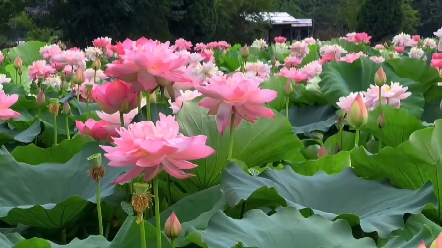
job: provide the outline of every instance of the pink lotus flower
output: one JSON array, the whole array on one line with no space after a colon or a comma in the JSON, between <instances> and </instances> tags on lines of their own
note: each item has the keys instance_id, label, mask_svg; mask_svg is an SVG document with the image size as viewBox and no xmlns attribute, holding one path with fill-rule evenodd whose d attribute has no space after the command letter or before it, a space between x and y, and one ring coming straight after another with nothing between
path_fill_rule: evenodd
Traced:
<instances>
[{"instance_id":1,"label":"pink lotus flower","mask_svg":"<svg viewBox=\"0 0 442 248\"><path fill-rule=\"evenodd\" d=\"M394 46L393 48L394 50L395 51L399 53L403 53L405 49L405 47Z\"/></svg>"},{"instance_id":2,"label":"pink lotus flower","mask_svg":"<svg viewBox=\"0 0 442 248\"><path fill-rule=\"evenodd\" d=\"M361 52L357 53L352 53L346 54L346 56L345 57L341 57L340 60L341 61L347 62L348 63L352 63L361 57L367 57L367 55Z\"/></svg>"},{"instance_id":3,"label":"pink lotus flower","mask_svg":"<svg viewBox=\"0 0 442 248\"><path fill-rule=\"evenodd\" d=\"M97 81L106 79L109 77L101 70L97 70L95 73L95 70L91 69L87 69L84 71L85 79L89 80L93 80L95 75Z\"/></svg>"},{"instance_id":4,"label":"pink lotus flower","mask_svg":"<svg viewBox=\"0 0 442 248\"><path fill-rule=\"evenodd\" d=\"M0 63L2 63L2 62L4 58L4 57L1 51L0 52Z\"/></svg>"},{"instance_id":5,"label":"pink lotus flower","mask_svg":"<svg viewBox=\"0 0 442 248\"><path fill-rule=\"evenodd\" d=\"M178 51L181 50L191 50L192 46L192 42L184 40L185 39L180 38L175 41L174 49Z\"/></svg>"},{"instance_id":6,"label":"pink lotus flower","mask_svg":"<svg viewBox=\"0 0 442 248\"><path fill-rule=\"evenodd\" d=\"M284 67L280 72L276 74L276 76L283 77L294 80L296 84L297 83L305 82L308 80L309 76L307 72L306 71L298 70L297 69L293 67L293 68L288 69Z\"/></svg>"},{"instance_id":7,"label":"pink lotus flower","mask_svg":"<svg viewBox=\"0 0 442 248\"><path fill-rule=\"evenodd\" d=\"M301 60L296 57L289 56L291 57L287 57L284 62L286 67L288 68L292 67L296 67L300 65L302 62L302 60Z\"/></svg>"},{"instance_id":8,"label":"pink lotus flower","mask_svg":"<svg viewBox=\"0 0 442 248\"><path fill-rule=\"evenodd\" d=\"M279 37L275 37L274 40L276 43L285 43L286 42L286 38L281 36L277 36Z\"/></svg>"},{"instance_id":9,"label":"pink lotus flower","mask_svg":"<svg viewBox=\"0 0 442 248\"><path fill-rule=\"evenodd\" d=\"M140 47L135 49L126 45L121 45L119 51L120 61L109 64L105 72L108 76L117 78L133 84L132 89L134 91L149 91L154 89L158 86L156 76L167 81L176 82L189 81L184 75L185 67L190 58L175 54L173 48L169 47L169 42L161 43L150 40L143 41L139 41Z\"/></svg>"},{"instance_id":10,"label":"pink lotus flower","mask_svg":"<svg viewBox=\"0 0 442 248\"><path fill-rule=\"evenodd\" d=\"M112 141L112 137L116 137L117 133L115 129L111 129L109 128L110 124L106 121L102 120L100 121L96 121L92 119L89 119L84 123L80 121L76 121L76 126L79 131L80 134L90 136L95 140L100 141L105 141L110 142Z\"/></svg>"},{"instance_id":11,"label":"pink lotus flower","mask_svg":"<svg viewBox=\"0 0 442 248\"><path fill-rule=\"evenodd\" d=\"M107 114L101 111L96 111L96 113L100 119L105 121L109 123L110 124L106 128L110 130L115 130L115 128L120 128L121 126L120 114L121 113L117 112L113 114ZM127 113L128 114L123 114L124 126L127 127L133 119L138 113L138 109L136 108ZM146 101L143 99L141 106L142 107L146 105Z\"/></svg>"},{"instance_id":12,"label":"pink lotus flower","mask_svg":"<svg viewBox=\"0 0 442 248\"><path fill-rule=\"evenodd\" d=\"M6 93L1 90L0 91L0 120L5 121L6 121L12 118L17 118L21 117L21 114L10 109L10 107L18 101L19 95L15 94L11 95L7 95Z\"/></svg>"},{"instance_id":13,"label":"pink lotus flower","mask_svg":"<svg viewBox=\"0 0 442 248\"><path fill-rule=\"evenodd\" d=\"M412 38L413 40L418 42L421 41L421 36L419 35L413 35Z\"/></svg>"},{"instance_id":14,"label":"pink lotus flower","mask_svg":"<svg viewBox=\"0 0 442 248\"><path fill-rule=\"evenodd\" d=\"M117 80L112 83L107 82L94 88L92 91L92 97L94 100L103 111L108 114L112 114L118 111L124 114L129 112L133 109L137 107L138 103L138 93L134 92L130 90L130 85L120 80Z\"/></svg>"},{"instance_id":15,"label":"pink lotus flower","mask_svg":"<svg viewBox=\"0 0 442 248\"><path fill-rule=\"evenodd\" d=\"M378 44L373 48L378 49L385 49L385 48L382 44Z\"/></svg>"},{"instance_id":16,"label":"pink lotus flower","mask_svg":"<svg viewBox=\"0 0 442 248\"><path fill-rule=\"evenodd\" d=\"M111 45L112 39L107 37L101 37L93 40L93 44L95 47L102 48L109 48Z\"/></svg>"},{"instance_id":17,"label":"pink lotus flower","mask_svg":"<svg viewBox=\"0 0 442 248\"><path fill-rule=\"evenodd\" d=\"M339 107L347 112L349 112L353 103L355 102L357 96L360 95L362 98L364 103L366 104L367 100L363 97L363 93L361 92L351 92L348 96L342 97L340 97L337 103L337 104Z\"/></svg>"},{"instance_id":18,"label":"pink lotus flower","mask_svg":"<svg viewBox=\"0 0 442 248\"><path fill-rule=\"evenodd\" d=\"M124 183L144 174L144 181L148 181L154 178L163 170L173 177L181 179L187 178L193 176L182 171L197 168L195 164L188 162L188 160L195 160L205 158L216 152L213 149L205 145L207 137L203 135L191 137L187 137L179 133L179 125L173 116L166 116L160 113L160 120L155 123L149 121L145 121L131 124L126 128L122 128L116 131L120 137L113 138L114 142L116 146L100 146L106 153L103 155L110 160L109 166L124 167L136 165L130 171L116 179L113 183Z\"/></svg>"},{"instance_id":19,"label":"pink lotus flower","mask_svg":"<svg viewBox=\"0 0 442 248\"><path fill-rule=\"evenodd\" d=\"M200 53L203 58L203 61L207 63L209 62L213 62L214 63L215 61L214 54L213 50L206 49L204 50Z\"/></svg>"},{"instance_id":20,"label":"pink lotus flower","mask_svg":"<svg viewBox=\"0 0 442 248\"><path fill-rule=\"evenodd\" d=\"M54 44L51 45L42 47L41 49L40 47L40 53L42 57L46 60L51 60L52 57L61 53L62 51L62 50L58 45Z\"/></svg>"},{"instance_id":21,"label":"pink lotus flower","mask_svg":"<svg viewBox=\"0 0 442 248\"><path fill-rule=\"evenodd\" d=\"M307 74L308 78L308 80L311 80L322 72L322 65L318 62L320 61L314 61L309 63L300 69L299 70L299 71Z\"/></svg>"},{"instance_id":22,"label":"pink lotus flower","mask_svg":"<svg viewBox=\"0 0 442 248\"><path fill-rule=\"evenodd\" d=\"M397 83L392 82L391 85L386 85L386 84L381 87L382 104L387 104L392 106L396 108L400 108L400 101L408 98L411 94L411 92L407 92L408 87L404 87ZM366 102L368 108L375 109L379 104L379 86L371 85L365 94Z\"/></svg>"},{"instance_id":23,"label":"pink lotus flower","mask_svg":"<svg viewBox=\"0 0 442 248\"><path fill-rule=\"evenodd\" d=\"M51 74L55 73L55 69L49 65L46 64L48 63L44 60L38 60L40 61L36 61L30 66L29 67L29 76L32 81L37 79L40 78L46 78L50 76Z\"/></svg>"},{"instance_id":24,"label":"pink lotus flower","mask_svg":"<svg viewBox=\"0 0 442 248\"><path fill-rule=\"evenodd\" d=\"M205 44L201 43L197 43L194 48L194 50L198 52L198 51L202 51L206 49L207 47Z\"/></svg>"},{"instance_id":25,"label":"pink lotus flower","mask_svg":"<svg viewBox=\"0 0 442 248\"><path fill-rule=\"evenodd\" d=\"M207 96L199 102L199 106L209 109L208 115L217 115L217 123L218 131L223 135L227 127L231 124L232 114L235 116L234 123L234 128L238 127L243 118L247 121L254 122L260 117L269 118L273 118L274 114L272 110L261 106L261 104L269 102L276 98L278 92L271 90L261 90L259 87L262 80L258 78L248 78L240 72L226 76L216 76L209 79L207 84L203 85L195 85L195 88L204 95Z\"/></svg>"},{"instance_id":26,"label":"pink lotus flower","mask_svg":"<svg viewBox=\"0 0 442 248\"><path fill-rule=\"evenodd\" d=\"M186 91L180 91L180 96L178 96L175 100L175 102L171 102L170 98L169 101L171 110L172 108L173 114L177 114L181 109L184 102L193 100L194 99L202 94L195 90L195 91L188 90Z\"/></svg>"},{"instance_id":27,"label":"pink lotus flower","mask_svg":"<svg viewBox=\"0 0 442 248\"><path fill-rule=\"evenodd\" d=\"M75 49L71 49L69 50L63 51L59 54L52 56L51 59L52 61L66 65L74 66L85 67L86 56L82 51Z\"/></svg>"},{"instance_id":28,"label":"pink lotus flower","mask_svg":"<svg viewBox=\"0 0 442 248\"><path fill-rule=\"evenodd\" d=\"M385 61L385 59L383 57L371 56L370 59L371 60L376 63L381 63Z\"/></svg>"},{"instance_id":29,"label":"pink lotus flower","mask_svg":"<svg viewBox=\"0 0 442 248\"><path fill-rule=\"evenodd\" d=\"M290 47L291 55L292 56L300 60L301 60L307 56L310 51L308 45L310 44L306 42L295 41Z\"/></svg>"}]
</instances>

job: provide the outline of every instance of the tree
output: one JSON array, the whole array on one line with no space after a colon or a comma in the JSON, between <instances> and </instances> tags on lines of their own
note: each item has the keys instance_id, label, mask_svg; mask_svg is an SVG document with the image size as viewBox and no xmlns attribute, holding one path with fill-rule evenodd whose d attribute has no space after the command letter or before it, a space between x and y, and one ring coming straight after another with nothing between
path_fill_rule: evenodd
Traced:
<instances>
[{"instance_id":1,"label":"tree","mask_svg":"<svg viewBox=\"0 0 442 248\"><path fill-rule=\"evenodd\" d=\"M403 2L402 0L391 0L387 1L383 0L366 0L362 6L358 14L357 25L357 31L362 32L366 32L372 36L372 42L380 42L388 38L388 39L400 32L402 30L404 22L404 14L402 6Z\"/></svg>"}]
</instances>

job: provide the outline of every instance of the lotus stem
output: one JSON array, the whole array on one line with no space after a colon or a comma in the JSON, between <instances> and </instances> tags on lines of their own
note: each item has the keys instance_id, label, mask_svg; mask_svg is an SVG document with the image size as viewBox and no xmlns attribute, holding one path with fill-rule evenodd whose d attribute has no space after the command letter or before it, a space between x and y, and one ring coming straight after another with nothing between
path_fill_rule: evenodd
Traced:
<instances>
[{"instance_id":1,"label":"lotus stem","mask_svg":"<svg viewBox=\"0 0 442 248\"><path fill-rule=\"evenodd\" d=\"M161 233L160 206L159 187L158 182L158 177L155 177L153 180L154 193L155 199L155 211L156 227L157 243L157 247L162 247L162 239L161 241L162 235Z\"/></svg>"},{"instance_id":2,"label":"lotus stem","mask_svg":"<svg viewBox=\"0 0 442 248\"><path fill-rule=\"evenodd\" d=\"M120 120L120 125L121 127L125 127L124 114L121 112L119 112Z\"/></svg>"},{"instance_id":3,"label":"lotus stem","mask_svg":"<svg viewBox=\"0 0 442 248\"><path fill-rule=\"evenodd\" d=\"M171 183L170 176L168 173L166 177L167 188L168 192L167 190L167 200L170 207L172 204L171 188Z\"/></svg>"},{"instance_id":4,"label":"lotus stem","mask_svg":"<svg viewBox=\"0 0 442 248\"><path fill-rule=\"evenodd\" d=\"M290 98L288 97L286 97L286 101L285 105L286 115L287 120L289 120L289 108Z\"/></svg>"},{"instance_id":5,"label":"lotus stem","mask_svg":"<svg viewBox=\"0 0 442 248\"><path fill-rule=\"evenodd\" d=\"M150 96L151 92L150 91L146 92L148 93L146 97L146 117L147 121L152 121L151 106Z\"/></svg>"},{"instance_id":6,"label":"lotus stem","mask_svg":"<svg viewBox=\"0 0 442 248\"><path fill-rule=\"evenodd\" d=\"M141 113L141 109L142 97L142 92L139 92L138 95L138 113L140 114Z\"/></svg>"},{"instance_id":7,"label":"lotus stem","mask_svg":"<svg viewBox=\"0 0 442 248\"><path fill-rule=\"evenodd\" d=\"M171 239L171 248L175 248L174 239Z\"/></svg>"},{"instance_id":8,"label":"lotus stem","mask_svg":"<svg viewBox=\"0 0 442 248\"><path fill-rule=\"evenodd\" d=\"M70 140L70 136L69 121L69 117L70 116L66 115L66 125L67 139Z\"/></svg>"},{"instance_id":9,"label":"lotus stem","mask_svg":"<svg viewBox=\"0 0 442 248\"><path fill-rule=\"evenodd\" d=\"M53 146L56 146L58 142L58 130L57 119L57 115L54 115L54 142Z\"/></svg>"},{"instance_id":10,"label":"lotus stem","mask_svg":"<svg viewBox=\"0 0 442 248\"><path fill-rule=\"evenodd\" d=\"M98 219L99 231L99 235L103 236L103 222L102 218L101 201L101 180L98 180L97 183L97 190L96 197L97 205Z\"/></svg>"},{"instance_id":11,"label":"lotus stem","mask_svg":"<svg viewBox=\"0 0 442 248\"><path fill-rule=\"evenodd\" d=\"M383 87L379 86L379 104L380 112L382 115L382 88ZM378 151L380 152L382 148L382 139L380 136L378 139Z\"/></svg>"},{"instance_id":12,"label":"lotus stem","mask_svg":"<svg viewBox=\"0 0 442 248\"><path fill-rule=\"evenodd\" d=\"M234 129L235 121L236 111L235 111L232 113L230 127L229 133L230 131L229 142L229 147L227 161L231 161L233 155L234 137Z\"/></svg>"},{"instance_id":13,"label":"lotus stem","mask_svg":"<svg viewBox=\"0 0 442 248\"><path fill-rule=\"evenodd\" d=\"M77 88L77 93L76 91L77 97L77 101L80 102L80 85L78 85Z\"/></svg>"},{"instance_id":14,"label":"lotus stem","mask_svg":"<svg viewBox=\"0 0 442 248\"><path fill-rule=\"evenodd\" d=\"M141 248L147 248L145 235L145 231L144 220L139 224L140 228L140 232L141 244ZM157 246L160 247L162 246ZM160 242L161 244L161 241Z\"/></svg>"},{"instance_id":15,"label":"lotus stem","mask_svg":"<svg viewBox=\"0 0 442 248\"><path fill-rule=\"evenodd\" d=\"M359 144L360 135L360 131L359 128L357 128L355 134L355 146L357 147Z\"/></svg>"}]
</instances>

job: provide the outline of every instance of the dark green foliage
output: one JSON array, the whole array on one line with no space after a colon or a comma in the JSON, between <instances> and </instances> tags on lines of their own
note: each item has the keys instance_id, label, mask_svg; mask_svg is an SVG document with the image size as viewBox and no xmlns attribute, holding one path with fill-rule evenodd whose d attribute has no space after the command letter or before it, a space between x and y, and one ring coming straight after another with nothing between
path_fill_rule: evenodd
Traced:
<instances>
[{"instance_id":1,"label":"dark green foliage","mask_svg":"<svg viewBox=\"0 0 442 248\"><path fill-rule=\"evenodd\" d=\"M382 0L366 0L364 4L361 7L358 14L357 31L361 32L365 32L371 35L373 42L379 42L383 40L388 37L391 37L399 33L402 29L404 21L403 16L403 7L402 9L403 0L392 0L388 1Z\"/></svg>"}]
</instances>

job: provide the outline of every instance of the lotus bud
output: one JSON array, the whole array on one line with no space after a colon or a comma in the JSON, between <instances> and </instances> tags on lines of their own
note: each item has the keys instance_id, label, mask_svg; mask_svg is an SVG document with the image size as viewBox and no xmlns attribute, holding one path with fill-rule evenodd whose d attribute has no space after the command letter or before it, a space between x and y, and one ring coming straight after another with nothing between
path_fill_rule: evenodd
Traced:
<instances>
[{"instance_id":1,"label":"lotus bud","mask_svg":"<svg viewBox=\"0 0 442 248\"><path fill-rule=\"evenodd\" d=\"M99 58L98 58L92 63L92 67L95 71L101 69L101 62Z\"/></svg>"},{"instance_id":2,"label":"lotus bud","mask_svg":"<svg viewBox=\"0 0 442 248\"><path fill-rule=\"evenodd\" d=\"M167 237L173 240L174 239L178 238L181 235L182 229L181 225L177 217L173 211L167 220L166 220L164 228L164 231Z\"/></svg>"},{"instance_id":3,"label":"lotus bud","mask_svg":"<svg viewBox=\"0 0 442 248\"><path fill-rule=\"evenodd\" d=\"M102 157L101 153L96 153L87 158L88 164L89 168L90 167L89 171L89 175L97 182L103 177L105 172L105 168L102 164Z\"/></svg>"},{"instance_id":4,"label":"lotus bud","mask_svg":"<svg viewBox=\"0 0 442 248\"><path fill-rule=\"evenodd\" d=\"M287 97L291 96L294 90L292 85L290 81L291 80L287 80L287 81L284 87L284 93Z\"/></svg>"},{"instance_id":5,"label":"lotus bud","mask_svg":"<svg viewBox=\"0 0 442 248\"><path fill-rule=\"evenodd\" d=\"M359 128L363 126L367 123L368 119L368 112L362 96L363 95L359 93L352 104L350 110L347 114L347 121L349 125L355 127L355 128Z\"/></svg>"},{"instance_id":6,"label":"lotus bud","mask_svg":"<svg viewBox=\"0 0 442 248\"><path fill-rule=\"evenodd\" d=\"M246 43L244 47L242 47L241 52L241 56L244 60L248 60L247 59L249 55L249 49L247 45Z\"/></svg>"},{"instance_id":7,"label":"lotus bud","mask_svg":"<svg viewBox=\"0 0 442 248\"><path fill-rule=\"evenodd\" d=\"M52 115L57 116L58 116L59 110L60 110L60 106L59 99L55 98L51 98L50 101L49 107L49 111Z\"/></svg>"},{"instance_id":8,"label":"lotus bud","mask_svg":"<svg viewBox=\"0 0 442 248\"><path fill-rule=\"evenodd\" d=\"M46 104L46 99L44 91L42 89L42 92L41 90L37 96L37 100L36 98L37 105L41 108L45 106Z\"/></svg>"},{"instance_id":9,"label":"lotus bud","mask_svg":"<svg viewBox=\"0 0 442 248\"><path fill-rule=\"evenodd\" d=\"M63 108L62 110L64 115L69 115L70 113L70 105L68 101L67 101L63 104Z\"/></svg>"},{"instance_id":10,"label":"lotus bud","mask_svg":"<svg viewBox=\"0 0 442 248\"><path fill-rule=\"evenodd\" d=\"M80 67L79 67L73 76L71 80L72 80L73 83L78 85L82 84L85 80L85 77L83 69Z\"/></svg>"},{"instance_id":11,"label":"lotus bud","mask_svg":"<svg viewBox=\"0 0 442 248\"><path fill-rule=\"evenodd\" d=\"M21 69L22 67L23 62L22 61L19 56L17 56L14 61L14 68L17 70Z\"/></svg>"},{"instance_id":12,"label":"lotus bud","mask_svg":"<svg viewBox=\"0 0 442 248\"><path fill-rule=\"evenodd\" d=\"M321 158L327 155L328 153L326 149L323 145L321 145L318 151L318 155L317 153L318 158Z\"/></svg>"},{"instance_id":13,"label":"lotus bud","mask_svg":"<svg viewBox=\"0 0 442 248\"><path fill-rule=\"evenodd\" d=\"M383 129L381 128L385 127L386 122L385 117L383 113L381 113L378 118L377 121L377 123L379 127L379 128Z\"/></svg>"},{"instance_id":14,"label":"lotus bud","mask_svg":"<svg viewBox=\"0 0 442 248\"><path fill-rule=\"evenodd\" d=\"M376 85L380 87L384 85L385 84L387 80L386 75L382 67L381 66L375 74L375 76L374 80Z\"/></svg>"},{"instance_id":15,"label":"lotus bud","mask_svg":"<svg viewBox=\"0 0 442 248\"><path fill-rule=\"evenodd\" d=\"M143 220L143 214L146 209L150 207L152 196L148 191L150 187L150 185L146 183L134 183L133 186L134 191L134 195L132 197L132 202L131 202L135 212L137 213L137 218L136 223L141 224Z\"/></svg>"}]
</instances>

